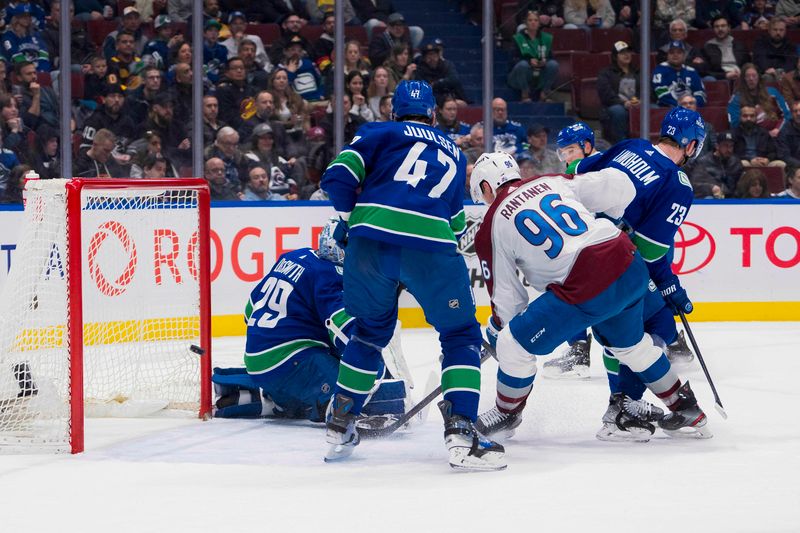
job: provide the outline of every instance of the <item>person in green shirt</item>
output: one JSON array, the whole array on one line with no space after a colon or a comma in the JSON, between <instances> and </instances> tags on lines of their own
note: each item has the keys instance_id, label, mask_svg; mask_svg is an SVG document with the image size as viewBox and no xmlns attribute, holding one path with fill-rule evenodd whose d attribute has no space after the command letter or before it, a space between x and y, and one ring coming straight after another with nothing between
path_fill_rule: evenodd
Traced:
<instances>
[{"instance_id":1,"label":"person in green shirt","mask_svg":"<svg viewBox=\"0 0 800 533\"><path fill-rule=\"evenodd\" d=\"M559 68L558 62L552 59L552 49L553 35L540 31L539 13L535 11L528 11L525 23L525 28L514 35L513 39L515 43L513 50L513 67L508 77L508 86L521 92L521 101L526 102L542 100L547 101L547 96L553 85Z\"/></svg>"}]
</instances>

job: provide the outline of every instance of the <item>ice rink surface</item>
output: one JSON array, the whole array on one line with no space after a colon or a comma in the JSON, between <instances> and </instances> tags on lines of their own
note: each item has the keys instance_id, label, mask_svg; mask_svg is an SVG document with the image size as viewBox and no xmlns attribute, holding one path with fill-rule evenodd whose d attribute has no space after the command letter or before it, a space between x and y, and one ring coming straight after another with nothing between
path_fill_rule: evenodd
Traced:
<instances>
[{"instance_id":1,"label":"ice rink surface","mask_svg":"<svg viewBox=\"0 0 800 533\"><path fill-rule=\"evenodd\" d=\"M698 323L693 328L730 419L723 421L713 408L712 394L696 361L679 371L690 380L716 436L708 441L673 440L658 431L648 444L601 443L594 436L607 403L608 389L597 345L592 348L592 379L579 382L538 379L516 437L505 442L509 466L505 472L459 473L448 467L440 414L434 407L425 423L404 434L377 441L363 441L349 462L324 464L322 427L302 422L214 420L209 422L172 418L87 420L86 453L76 456L0 455L0 532L223 532L227 531L294 532L465 532L470 531L607 532L800 532L800 328L797 323ZM403 348L417 382L414 398L422 398L428 374L438 365L438 344L433 330L403 330ZM215 365L239 365L244 338L226 338L214 340ZM492 360L484 365L482 409L493 405L495 364Z\"/></svg>"}]
</instances>

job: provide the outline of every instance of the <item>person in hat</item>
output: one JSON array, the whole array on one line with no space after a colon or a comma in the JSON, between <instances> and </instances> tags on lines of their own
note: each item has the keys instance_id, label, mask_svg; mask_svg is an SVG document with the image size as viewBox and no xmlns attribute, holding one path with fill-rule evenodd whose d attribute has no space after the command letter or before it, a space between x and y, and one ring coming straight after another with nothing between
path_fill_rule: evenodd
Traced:
<instances>
[{"instance_id":1,"label":"person in hat","mask_svg":"<svg viewBox=\"0 0 800 533\"><path fill-rule=\"evenodd\" d=\"M528 11L525 21L525 28L515 34L513 38L515 45L512 50L512 69L508 77L508 85L520 92L522 103L541 99L542 94L546 95L551 90L558 71L558 62L552 58L552 48L553 36L549 33L540 31L540 15L537 10Z\"/></svg>"},{"instance_id":2,"label":"person in hat","mask_svg":"<svg viewBox=\"0 0 800 533\"><path fill-rule=\"evenodd\" d=\"M300 31L306 22L300 15L293 13L285 16L280 20L281 37L273 43L268 52L270 61L274 64L279 64L285 55L284 50L291 42L300 42L305 56L310 50L310 45L305 37L300 34Z\"/></svg>"},{"instance_id":3,"label":"person in hat","mask_svg":"<svg viewBox=\"0 0 800 533\"><path fill-rule=\"evenodd\" d=\"M220 43L228 49L228 57L240 55L240 47L243 41L248 40L255 46L255 61L264 71L268 73L272 71L273 65L268 56L261 38L258 35L246 33L247 23L247 18L242 11L232 11L228 16L228 25L231 35Z\"/></svg>"},{"instance_id":4,"label":"person in hat","mask_svg":"<svg viewBox=\"0 0 800 533\"><path fill-rule=\"evenodd\" d=\"M223 65L227 64L228 56L227 48L218 42L221 27L221 23L215 19L208 19L204 25L204 33L203 62L207 77L212 84L219 82Z\"/></svg>"},{"instance_id":5,"label":"person in hat","mask_svg":"<svg viewBox=\"0 0 800 533\"><path fill-rule=\"evenodd\" d=\"M700 76L694 68L685 64L686 54L686 49L683 41L672 41L669 46L667 61L656 66L652 78L652 84L657 100L658 105L664 107L676 107L680 97L686 94L692 94L697 100L697 104L700 108L705 105L706 93Z\"/></svg>"},{"instance_id":6,"label":"person in hat","mask_svg":"<svg viewBox=\"0 0 800 533\"><path fill-rule=\"evenodd\" d=\"M140 131L151 131L159 135L162 141L163 154L166 158L174 163L177 168L191 164L191 144L188 132L189 124L175 119L173 95L167 91L162 91L152 100L147 120Z\"/></svg>"},{"instance_id":7,"label":"person in hat","mask_svg":"<svg viewBox=\"0 0 800 533\"><path fill-rule=\"evenodd\" d=\"M102 47L103 53L106 58L110 60L114 56L117 51L117 38L120 32L127 31L133 33L134 41L132 51L136 56L141 56L149 39L144 34L142 20L139 10L134 6L128 6L123 9L121 17L120 25L118 29L109 33L103 42Z\"/></svg>"},{"instance_id":8,"label":"person in hat","mask_svg":"<svg viewBox=\"0 0 800 533\"><path fill-rule=\"evenodd\" d=\"M420 35L415 35L412 39L409 27L406 24L404 16L400 13L393 13L388 16L386 21L387 27L386 31L376 35L373 35L370 41L368 56L372 65L382 65L389 57L390 53L395 45L399 43L404 43L414 47L418 46L421 41L424 34Z\"/></svg>"},{"instance_id":9,"label":"person in hat","mask_svg":"<svg viewBox=\"0 0 800 533\"><path fill-rule=\"evenodd\" d=\"M10 23L7 30L1 36L4 57L13 64L23 61L29 61L35 65L38 72L50 72L52 67L49 53L42 35L33 27L31 3L19 3L6 9L7 16L10 16Z\"/></svg>"},{"instance_id":10,"label":"person in hat","mask_svg":"<svg viewBox=\"0 0 800 533\"><path fill-rule=\"evenodd\" d=\"M278 67L286 70L290 83L297 94L307 101L317 101L325 99L325 92L321 76L316 66L311 60L304 56L304 45L301 36L294 36L289 39L283 51L283 57Z\"/></svg>"},{"instance_id":11,"label":"person in hat","mask_svg":"<svg viewBox=\"0 0 800 533\"><path fill-rule=\"evenodd\" d=\"M170 66L169 61L170 57L169 50L173 47L184 41L183 34L174 34L174 27L169 15L161 15L155 17L153 24L156 34L155 38L149 41L144 48L143 53L143 60L147 65L154 66L163 72Z\"/></svg>"},{"instance_id":12,"label":"person in hat","mask_svg":"<svg viewBox=\"0 0 800 533\"><path fill-rule=\"evenodd\" d=\"M629 44L624 41L617 41L612 48L612 64L599 72L597 79L597 90L603 109L600 117L603 128L604 137L613 144L627 138L629 133L629 113L631 109L638 106L640 93L639 82L639 70L632 60L633 55Z\"/></svg>"},{"instance_id":13,"label":"person in hat","mask_svg":"<svg viewBox=\"0 0 800 533\"><path fill-rule=\"evenodd\" d=\"M385 27L390 26L397 18L391 16L398 14L391 0L351 0L352 3L358 17L363 23L364 28L367 30L367 39L371 41L376 35L375 29L380 30ZM424 37L424 32L420 26L409 26L408 29L410 37L410 41L416 48L421 43ZM392 17L392 21L388 20Z\"/></svg>"},{"instance_id":14,"label":"person in hat","mask_svg":"<svg viewBox=\"0 0 800 533\"><path fill-rule=\"evenodd\" d=\"M564 164L559 157L556 151L548 147L548 137L550 129L541 124L533 124L527 128L527 139L529 147L520 155L529 157L533 164L534 174L539 175L558 173L563 172Z\"/></svg>"},{"instance_id":15,"label":"person in hat","mask_svg":"<svg viewBox=\"0 0 800 533\"><path fill-rule=\"evenodd\" d=\"M103 92L101 105L86 119L82 132L82 137L79 149L82 153L91 148L96 133L102 128L114 133L115 143L113 154L120 164L128 164L130 158L126 154L128 145L138 137L136 133L136 123L134 123L130 113L123 112L126 100L125 92L116 75L112 73L107 76Z\"/></svg>"},{"instance_id":16,"label":"person in hat","mask_svg":"<svg viewBox=\"0 0 800 533\"><path fill-rule=\"evenodd\" d=\"M734 145L735 139L731 132L719 132L716 139L716 149L711 153L699 157L686 169L696 198L723 198L731 195L736 189L736 185L744 169L740 159L734 154Z\"/></svg>"},{"instance_id":17,"label":"person in hat","mask_svg":"<svg viewBox=\"0 0 800 533\"><path fill-rule=\"evenodd\" d=\"M456 99L457 105L462 106L467 106L465 93L454 64L441 56L441 47L433 42L423 46L421 55L416 72L415 79L422 80L430 84L438 101L449 95Z\"/></svg>"},{"instance_id":18,"label":"person in hat","mask_svg":"<svg viewBox=\"0 0 800 533\"><path fill-rule=\"evenodd\" d=\"M3 9L3 13L2 17L6 25L10 24L14 13L19 8L17 7L23 5L29 8L32 19L32 29L35 31L42 31L44 28L46 20L46 16L45 9L41 6L41 2L34 2L30 0L19 0L8 2L7 6Z\"/></svg>"}]
</instances>

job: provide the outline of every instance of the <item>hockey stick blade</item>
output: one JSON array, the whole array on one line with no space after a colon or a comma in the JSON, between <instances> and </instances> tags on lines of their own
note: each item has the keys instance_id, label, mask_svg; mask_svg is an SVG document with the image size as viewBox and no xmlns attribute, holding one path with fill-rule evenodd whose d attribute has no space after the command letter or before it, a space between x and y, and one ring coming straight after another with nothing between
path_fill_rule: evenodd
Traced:
<instances>
[{"instance_id":1,"label":"hockey stick blade","mask_svg":"<svg viewBox=\"0 0 800 533\"><path fill-rule=\"evenodd\" d=\"M426 407L441 394L441 384L440 384L407 412L397 420L391 424L381 428L369 429L371 428L359 428L359 436L364 439L371 439L389 436L409 422L415 416ZM481 364L494 354L494 348L483 339L482 344L483 348L480 360Z\"/></svg>"},{"instance_id":2,"label":"hockey stick blade","mask_svg":"<svg viewBox=\"0 0 800 533\"><path fill-rule=\"evenodd\" d=\"M684 313L681 309L678 309L679 316L688 335L693 348L713 394L715 401L715 409L723 419L727 419L728 417L722 404L716 389L700 351L692 331Z\"/></svg>"}]
</instances>

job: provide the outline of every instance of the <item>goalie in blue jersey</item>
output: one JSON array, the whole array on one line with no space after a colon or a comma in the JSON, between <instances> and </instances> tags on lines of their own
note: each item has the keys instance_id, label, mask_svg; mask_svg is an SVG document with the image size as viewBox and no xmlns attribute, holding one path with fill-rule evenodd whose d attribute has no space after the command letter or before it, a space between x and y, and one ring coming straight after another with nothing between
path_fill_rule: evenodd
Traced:
<instances>
[{"instance_id":1,"label":"goalie in blue jersey","mask_svg":"<svg viewBox=\"0 0 800 533\"><path fill-rule=\"evenodd\" d=\"M229 418L294 418L322 422L336 382L340 357L353 329L354 321L344 310L342 272L344 252L332 238L336 220L327 223L320 235L318 249L303 248L282 254L270 271L253 289L245 309L247 332L244 368L215 369L212 377L217 395L215 416ZM364 415L381 415L369 421L360 420L370 427L381 420L389 421L389 415L401 415L404 411L405 386L402 380L384 380L372 392L371 402ZM402 352L387 354L387 360L402 356ZM383 358L378 372L383 375ZM393 346L388 351L400 349Z\"/></svg>"},{"instance_id":2,"label":"goalie in blue jersey","mask_svg":"<svg viewBox=\"0 0 800 533\"><path fill-rule=\"evenodd\" d=\"M504 448L480 435L475 428L480 390L480 357L481 337L468 270L463 257L457 253L457 235L465 229L464 194L467 158L447 136L433 128L435 103L431 87L423 81L402 81L397 87L391 104L395 122L367 123L360 128L350 144L344 148L325 170L321 184L341 218L339 237L347 245L344 267L344 309L355 318L353 333L343 355L332 402L327 415L327 461L348 457L360 441L355 422L380 369L380 350L388 344L398 312L398 287L402 284L418 300L428 322L437 329L442 347L442 390L445 398L439 405L445 421L445 444L449 451L449 462L454 468L492 470L505 468Z\"/></svg>"}]
</instances>

